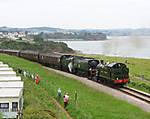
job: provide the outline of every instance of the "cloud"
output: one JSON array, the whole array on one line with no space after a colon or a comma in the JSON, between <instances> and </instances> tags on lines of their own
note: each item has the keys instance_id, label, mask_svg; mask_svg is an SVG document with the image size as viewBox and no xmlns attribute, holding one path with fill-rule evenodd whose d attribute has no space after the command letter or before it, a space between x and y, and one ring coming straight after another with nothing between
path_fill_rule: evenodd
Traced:
<instances>
[{"instance_id":1,"label":"cloud","mask_svg":"<svg viewBox=\"0 0 150 119\"><path fill-rule=\"evenodd\" d=\"M130 27L150 27L150 1L148 0L0 0L0 26L8 25L15 26L52 26L56 27L73 28L107 28Z\"/></svg>"}]
</instances>

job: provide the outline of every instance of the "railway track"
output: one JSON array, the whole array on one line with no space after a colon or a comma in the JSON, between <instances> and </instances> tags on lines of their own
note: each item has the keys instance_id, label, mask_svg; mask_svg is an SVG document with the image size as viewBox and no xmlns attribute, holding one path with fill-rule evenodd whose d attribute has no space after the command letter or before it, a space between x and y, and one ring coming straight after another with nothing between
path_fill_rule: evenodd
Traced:
<instances>
[{"instance_id":1,"label":"railway track","mask_svg":"<svg viewBox=\"0 0 150 119\"><path fill-rule=\"evenodd\" d=\"M122 87L124 88L119 88L118 90L132 96L137 98L148 103L149 105L150 103L150 94L143 92L132 88L126 87Z\"/></svg>"}]
</instances>

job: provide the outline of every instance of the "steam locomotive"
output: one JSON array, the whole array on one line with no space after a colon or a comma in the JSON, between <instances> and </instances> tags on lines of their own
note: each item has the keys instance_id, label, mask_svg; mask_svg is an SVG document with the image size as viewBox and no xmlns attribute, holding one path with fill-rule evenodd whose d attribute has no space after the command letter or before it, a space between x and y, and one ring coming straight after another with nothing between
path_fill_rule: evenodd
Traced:
<instances>
[{"instance_id":1,"label":"steam locomotive","mask_svg":"<svg viewBox=\"0 0 150 119\"><path fill-rule=\"evenodd\" d=\"M93 80L107 84L122 86L128 83L129 81L129 70L125 64L123 63L110 63L106 64L103 60L100 61L94 58L86 57L71 55L62 54L56 53L50 53L48 54L31 51L10 50L8 50L0 49L0 53L4 53L10 55L21 57L25 59L40 63L46 66L64 71L81 76L86 77L92 80Z\"/></svg>"}]
</instances>

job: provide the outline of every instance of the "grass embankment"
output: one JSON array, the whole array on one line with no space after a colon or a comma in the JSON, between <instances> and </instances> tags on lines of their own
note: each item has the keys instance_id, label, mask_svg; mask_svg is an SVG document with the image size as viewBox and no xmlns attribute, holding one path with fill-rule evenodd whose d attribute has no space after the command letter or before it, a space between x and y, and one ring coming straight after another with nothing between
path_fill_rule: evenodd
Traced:
<instances>
[{"instance_id":1,"label":"grass embankment","mask_svg":"<svg viewBox=\"0 0 150 119\"><path fill-rule=\"evenodd\" d=\"M0 112L0 119L2 119L2 114Z\"/></svg>"},{"instance_id":2,"label":"grass embankment","mask_svg":"<svg viewBox=\"0 0 150 119\"><path fill-rule=\"evenodd\" d=\"M137 107L129 104L126 102L117 99L111 96L97 91L93 89L88 87L80 82L63 76L54 72L51 72L41 67L41 65L15 57L10 56L6 55L0 55L0 60L7 63L16 68L21 68L29 71L33 73L37 73L40 75L40 79L41 79L40 83L37 87L31 80L27 79L23 80L25 81L25 89L24 96L25 100L24 109L24 115L32 114L32 112L35 112L37 116L43 116L45 115L41 112L39 110L37 114L35 110L42 109L48 109L48 108L55 112L57 112L56 108L53 106L50 100L50 96L52 96L56 97L57 93L57 89L60 87L64 93L66 90L69 94L70 98L70 103L68 107L68 110L71 116L75 119L149 119L150 115L150 113L147 113L143 111ZM75 91L76 89L78 93L78 97L77 104L75 107L74 98ZM63 105L63 100L61 100L61 104ZM42 89L45 88L45 91Z\"/></svg>"},{"instance_id":3,"label":"grass embankment","mask_svg":"<svg viewBox=\"0 0 150 119\"><path fill-rule=\"evenodd\" d=\"M46 89L44 89L48 87L42 87L41 85L37 86L34 81L30 78L26 77L24 77L21 75L24 82L24 105L23 118L26 119L53 119L56 117L60 119L66 119L66 117L64 113L57 107L55 105L51 98L50 92ZM12 57L5 55L0 55L0 61L2 61L5 63L9 64L9 66L14 68L15 69L20 68L24 70L28 71L34 74L38 73L43 79L43 81L47 79L45 78L48 76L44 76L42 75L46 75L44 69L43 71L39 65L39 64L34 63L26 61L27 60Z\"/></svg>"},{"instance_id":4,"label":"grass embankment","mask_svg":"<svg viewBox=\"0 0 150 119\"><path fill-rule=\"evenodd\" d=\"M113 62L120 62L125 63L127 61L126 65L129 67L130 77L130 81L131 81L128 85L128 86L144 91L148 93L150 93L150 59L146 59L132 58L115 57L108 56L98 55L87 55L85 56L93 57L100 60L102 59L106 61Z\"/></svg>"}]
</instances>

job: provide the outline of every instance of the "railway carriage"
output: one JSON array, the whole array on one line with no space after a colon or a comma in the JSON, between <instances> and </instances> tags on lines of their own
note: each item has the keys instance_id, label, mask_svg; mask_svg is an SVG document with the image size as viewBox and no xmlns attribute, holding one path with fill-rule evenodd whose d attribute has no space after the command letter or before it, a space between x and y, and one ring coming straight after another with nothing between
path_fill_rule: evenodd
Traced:
<instances>
[{"instance_id":1,"label":"railway carriage","mask_svg":"<svg viewBox=\"0 0 150 119\"><path fill-rule=\"evenodd\" d=\"M6 49L8 50L4 49L0 49L0 53L4 53L9 55L18 56L19 58L20 54L20 50L12 50Z\"/></svg>"},{"instance_id":2,"label":"railway carriage","mask_svg":"<svg viewBox=\"0 0 150 119\"><path fill-rule=\"evenodd\" d=\"M44 54L39 54L39 61L40 63L45 65L48 66L59 69L60 67L60 59L62 55L58 54L52 54L48 53L50 54L46 54L42 53Z\"/></svg>"},{"instance_id":3,"label":"railway carriage","mask_svg":"<svg viewBox=\"0 0 150 119\"><path fill-rule=\"evenodd\" d=\"M20 51L20 57L27 59L32 61L39 62L39 52L31 51Z\"/></svg>"},{"instance_id":4,"label":"railway carriage","mask_svg":"<svg viewBox=\"0 0 150 119\"><path fill-rule=\"evenodd\" d=\"M3 53L5 53L9 55L18 56L19 58L20 54L20 50L4 50Z\"/></svg>"},{"instance_id":5,"label":"railway carriage","mask_svg":"<svg viewBox=\"0 0 150 119\"><path fill-rule=\"evenodd\" d=\"M0 48L0 53L4 53L2 48L1 50Z\"/></svg>"}]
</instances>

